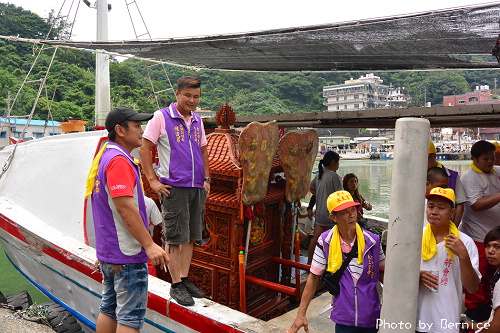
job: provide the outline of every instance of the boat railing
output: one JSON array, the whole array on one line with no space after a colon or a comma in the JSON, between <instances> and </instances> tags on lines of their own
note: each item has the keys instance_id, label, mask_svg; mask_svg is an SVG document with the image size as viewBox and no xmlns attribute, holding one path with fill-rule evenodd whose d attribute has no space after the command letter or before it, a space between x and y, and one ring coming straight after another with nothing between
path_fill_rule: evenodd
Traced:
<instances>
[{"instance_id":1,"label":"boat railing","mask_svg":"<svg viewBox=\"0 0 500 333\"><path fill-rule=\"evenodd\" d=\"M245 282L253 283L259 286L283 293L295 297L296 302L300 300L301 285L300 284L300 270L309 271L311 265L307 265L300 262L300 249L299 234L297 230L295 234L294 245L294 250L295 260L291 260L279 257L272 257L273 261L279 264L295 268L295 285L294 287L283 285L279 283L269 281L252 276L246 276L243 257L243 255L240 251L239 269L240 277L240 304L242 312L246 313L246 301Z\"/></svg>"}]
</instances>

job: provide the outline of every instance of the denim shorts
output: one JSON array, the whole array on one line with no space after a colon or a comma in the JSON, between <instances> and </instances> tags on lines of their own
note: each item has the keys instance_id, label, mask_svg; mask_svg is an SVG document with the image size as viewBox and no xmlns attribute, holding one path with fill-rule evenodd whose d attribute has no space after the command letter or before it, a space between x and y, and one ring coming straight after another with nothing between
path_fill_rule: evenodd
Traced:
<instances>
[{"instance_id":1,"label":"denim shorts","mask_svg":"<svg viewBox=\"0 0 500 333\"><path fill-rule=\"evenodd\" d=\"M204 188L188 187L171 187L169 196L162 195L162 213L164 225L164 232L166 240L165 244L177 245L186 244L192 241L200 241L202 238L202 233L204 226L204 208L206 197L206 192Z\"/></svg>"},{"instance_id":2,"label":"denim shorts","mask_svg":"<svg viewBox=\"0 0 500 333\"><path fill-rule=\"evenodd\" d=\"M111 264L99 261L103 278L102 286L103 284L102 298L99 310L104 314L114 319L116 319L117 323L137 329L141 329L143 325L147 306L148 286L148 268L147 263L123 264L119 273L116 273Z\"/></svg>"}]
</instances>

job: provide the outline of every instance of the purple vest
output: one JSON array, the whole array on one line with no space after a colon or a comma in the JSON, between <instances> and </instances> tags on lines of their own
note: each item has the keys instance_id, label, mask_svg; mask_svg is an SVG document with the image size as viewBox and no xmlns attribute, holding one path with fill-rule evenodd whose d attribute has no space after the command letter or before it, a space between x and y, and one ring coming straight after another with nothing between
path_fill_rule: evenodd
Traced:
<instances>
[{"instance_id":1,"label":"purple vest","mask_svg":"<svg viewBox=\"0 0 500 333\"><path fill-rule=\"evenodd\" d=\"M376 321L380 316L380 301L376 286L379 281L379 265L380 247L379 236L364 230L363 231L366 244L363 260L363 272L355 284L348 267L344 272L340 280L340 291L339 295L333 297L332 312L330 318L337 324L367 328L376 327ZM328 263L329 246L331 239L327 240L330 230L321 234L323 241L323 250ZM345 259L344 253L342 258Z\"/></svg>"},{"instance_id":2,"label":"purple vest","mask_svg":"<svg viewBox=\"0 0 500 333\"><path fill-rule=\"evenodd\" d=\"M160 109L165 119L165 132L168 137L170 151L167 155L168 163L164 163L159 166L160 170L164 167L168 167L168 177L164 177L160 176L159 180L162 183L177 187L194 187L203 188L205 171L201 149L201 137L202 131L201 118L195 112L189 128L187 128L186 123L175 107L175 103L172 103L169 108ZM162 170L159 174L166 174Z\"/></svg>"},{"instance_id":3,"label":"purple vest","mask_svg":"<svg viewBox=\"0 0 500 333\"><path fill-rule=\"evenodd\" d=\"M458 172L455 171L447 168L446 169L443 165L443 169L448 172L449 176L449 186L447 186L455 191L457 176L458 178Z\"/></svg>"},{"instance_id":4,"label":"purple vest","mask_svg":"<svg viewBox=\"0 0 500 333\"><path fill-rule=\"evenodd\" d=\"M133 162L133 157L124 149L119 145L112 142L108 142L107 148L103 153L100 160L98 171L96 178L94 191L91 196L92 204L92 210L96 242L96 251L98 259L111 264L119 264L142 263L147 262L148 258L144 249L140 244L127 230L117 210L111 197L107 183L106 173L106 169L110 161L115 157L119 155L125 156L129 161L135 171L134 202L139 211L146 229L148 225L146 209L141 183L138 165Z\"/></svg>"}]
</instances>

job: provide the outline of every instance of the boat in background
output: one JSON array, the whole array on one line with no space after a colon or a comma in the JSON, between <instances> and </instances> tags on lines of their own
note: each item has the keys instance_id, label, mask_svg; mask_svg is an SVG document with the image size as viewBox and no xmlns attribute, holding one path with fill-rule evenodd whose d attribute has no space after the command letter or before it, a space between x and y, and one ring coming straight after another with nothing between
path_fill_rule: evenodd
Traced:
<instances>
[{"instance_id":1,"label":"boat in background","mask_svg":"<svg viewBox=\"0 0 500 333\"><path fill-rule=\"evenodd\" d=\"M384 153L379 153L379 158L382 159L392 160L393 158L393 152L386 152Z\"/></svg>"},{"instance_id":2,"label":"boat in background","mask_svg":"<svg viewBox=\"0 0 500 333\"><path fill-rule=\"evenodd\" d=\"M370 159L371 154L369 153L361 153L351 152L347 152L345 153L341 153L339 154L341 159L344 160L353 160Z\"/></svg>"}]
</instances>

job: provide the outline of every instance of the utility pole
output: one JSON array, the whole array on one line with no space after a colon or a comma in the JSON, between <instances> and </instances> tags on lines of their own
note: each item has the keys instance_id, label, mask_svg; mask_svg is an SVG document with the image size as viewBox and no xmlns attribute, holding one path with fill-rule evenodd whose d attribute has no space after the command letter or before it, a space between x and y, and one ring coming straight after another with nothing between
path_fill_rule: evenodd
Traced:
<instances>
[{"instance_id":1,"label":"utility pole","mask_svg":"<svg viewBox=\"0 0 500 333\"><path fill-rule=\"evenodd\" d=\"M14 100L10 98L10 91L8 91L8 98L4 100L8 101L7 102L7 107L8 105L7 109L9 113L10 110L10 101ZM11 135L10 116L8 119L9 124L8 122L8 126L7 137L8 139Z\"/></svg>"},{"instance_id":2,"label":"utility pole","mask_svg":"<svg viewBox=\"0 0 500 333\"><path fill-rule=\"evenodd\" d=\"M95 126L99 128L104 128L106 117L110 110L110 85L109 62L109 55L104 53L96 53L96 76L95 99ZM104 42L108 42L108 16L107 18L108 7L107 0L97 0L97 41Z\"/></svg>"}]
</instances>

